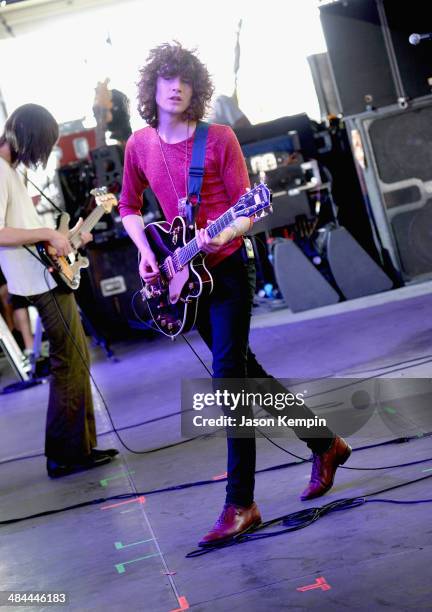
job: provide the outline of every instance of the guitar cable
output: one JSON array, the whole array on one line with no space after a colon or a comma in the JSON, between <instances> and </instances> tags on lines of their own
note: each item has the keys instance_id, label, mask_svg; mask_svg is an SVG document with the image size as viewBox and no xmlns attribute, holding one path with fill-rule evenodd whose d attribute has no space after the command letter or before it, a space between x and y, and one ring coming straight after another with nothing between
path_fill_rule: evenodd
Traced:
<instances>
[{"instance_id":1,"label":"guitar cable","mask_svg":"<svg viewBox=\"0 0 432 612\"><path fill-rule=\"evenodd\" d=\"M432 502L432 499L400 500L384 499L366 500L366 498L423 481L432 478L432 474L397 484L375 492L356 497L336 500L320 507L313 507L292 513L264 522L247 533L242 534L228 541L195 550L184 556L190 558L206 554L215 550L257 539L272 537L303 528L308 526L326 514L335 510L342 510L352 508L370 502L381 502L402 505L411 505ZM215 483L220 481L209 480L185 484L147 491L119 494L101 498L97 498L60 508L44 511L30 515L13 518L0 521L0 527L21 522L85 507L95 505L114 500L136 499L141 496L147 496ZM288 528L267 534L257 534L256 532L281 522ZM271 467L258 472L263 472L275 469Z\"/></svg>"},{"instance_id":2,"label":"guitar cable","mask_svg":"<svg viewBox=\"0 0 432 612\"><path fill-rule=\"evenodd\" d=\"M91 379L97 392L101 399L114 432L122 446L131 453L140 455L149 454L182 445L197 439L211 437L215 432L204 434L152 449L138 451L130 448L123 440L118 431L114 423L112 416L105 399L97 383L96 382L86 361L70 330L56 297L55 293L49 286L47 275L49 270L45 263L30 249L24 246L44 267L44 277L49 291L53 299L62 323ZM340 468L361 471L393 469L417 464L432 461L432 457L421 460L407 463L385 466L381 466L370 468L339 466ZM313 457L308 458L302 457L286 449L275 442L269 437L259 428L257 428L261 435L277 448L302 462L313 462ZM191 344L183 334L181 334L184 340L211 377L211 371ZM407 368L395 368L386 374L406 369ZM432 432L423 433L421 437L432 435ZM415 364L407 367L414 367L419 364ZM429 358L425 363L432 361ZM377 378L371 375L370 379ZM407 440L410 438L402 438L402 440ZM413 436L412 438L417 438L420 436Z\"/></svg>"},{"instance_id":3,"label":"guitar cable","mask_svg":"<svg viewBox=\"0 0 432 612\"><path fill-rule=\"evenodd\" d=\"M270 538L307 527L325 515L334 511L348 509L369 503L386 503L404 505L411 505L423 503L431 503L432 499L403 500L383 499L366 499L382 493L432 478L432 474L423 477L395 485L363 496L336 500L320 507L310 508L278 517L265 522L246 533L237 536L233 540L194 550L185 555L186 559L204 555L219 549L259 539ZM123 494L90 500L62 508L40 512L33 515L4 520L0 521L0 527L37 518L114 500L122 500L136 498L143 495L149 495L220 482L221 481L211 480L187 483L150 491ZM196 438L184 441L156 449L138 452L128 448L119 435L116 429L108 407L102 394L93 377L87 364L68 327L53 290L49 289L63 324L84 364L101 398L115 432L119 440L126 449L135 454L143 454L178 445ZM268 437L264 436L281 450L301 460L278 466L257 470L258 473L295 465L310 461L291 452L275 443ZM418 435L405 438L384 442L353 450L360 450L364 448L375 447L398 442L406 442L412 439L418 439ZM386 469L417 464L432 460L428 459L392 466L387 466L379 468L349 468L359 470ZM259 532L266 528L282 523L284 528L272 533L263 534ZM186 342L196 355L207 371L207 367L187 339L183 336ZM44 275L48 287L49 286L46 274L49 269L45 268ZM432 435L430 431L423 436ZM397 371L404 368L397 368L392 371ZM39 259L30 249L28 250ZM429 363L430 359L423 363Z\"/></svg>"},{"instance_id":4,"label":"guitar cable","mask_svg":"<svg viewBox=\"0 0 432 612\"><path fill-rule=\"evenodd\" d=\"M432 478L432 474L425 476L356 497L338 499L319 507L312 507L268 520L238 535L227 541L217 543L196 549L185 555L186 558L193 558L207 554L214 551L235 545L262 539L267 539L307 527L325 515L335 511L340 511L357 507L370 503L386 503L400 505L414 505L426 503L432 503L432 498L408 500L383 499L379 498L373 499L372 497L392 490L420 482ZM260 531L281 523L285 528L269 533L259 533Z\"/></svg>"},{"instance_id":5,"label":"guitar cable","mask_svg":"<svg viewBox=\"0 0 432 612\"><path fill-rule=\"evenodd\" d=\"M405 467L422 463L432 460L432 457L423 460L415 461L401 464L384 466L364 468L340 465L339 468L351 470L372 471ZM258 427L256 427L257 431L270 443L282 451L297 459L301 462L311 462L312 458L304 458L286 449L278 444L268 436ZM197 359L201 364L211 378L212 374L207 365L193 346L184 334L180 334L183 339ZM142 323L147 324L144 320L140 318L135 309L133 301L139 292L138 290L132 298L132 307L135 315ZM412 439L414 439L432 436L432 432L422 432L421 436L413 436ZM350 383L350 384L337 387L331 390L333 391L342 389L354 383ZM371 376L361 380L371 380L376 378L376 376ZM420 364L431 362L432 359L428 359ZM395 372L399 370L399 368L390 371L389 373ZM401 441L409 440L406 438L400 438ZM411 367L419 366L418 362ZM264 410L262 407L258 413ZM379 446L380 444L375 445L369 445L372 446ZM151 326L147 325L152 330Z\"/></svg>"},{"instance_id":6,"label":"guitar cable","mask_svg":"<svg viewBox=\"0 0 432 612\"><path fill-rule=\"evenodd\" d=\"M136 451L127 446L119 434L107 405L106 401L91 372L90 368L81 352L72 335L58 303L54 292L49 285L46 273L49 269L43 260L30 249L27 245L23 245L25 249L41 263L44 267L44 278L49 291L53 298L64 327L75 347L100 397L106 411L113 430L119 441L125 449L134 454L147 454L181 445L194 440L211 436L214 433L203 434L168 445L142 451ZM289 451L275 442L260 429L256 428L265 439L284 452L303 462L310 462L313 458L304 458ZM180 334L185 342L211 378L212 373L197 351L194 348L184 334ZM25 178L61 215L64 211L57 206L52 199L43 192L27 175L23 174ZM400 464L396 466L387 466L372 468L360 468L344 466L339 466L344 469L361 470L370 470L389 469L395 467L404 467L415 463ZM139 317L136 311L134 301L137 295L140 291L138 290L133 296L131 302L132 308L136 318L150 330L155 331L153 327ZM396 368L385 373L387 374L392 373L412 367L431 362L431 358L422 362L400 368ZM139 268L140 258L140 252L137 250L137 262ZM371 380L377 378L377 376L370 376L364 380ZM139 276L143 289L144 283L140 274ZM345 387L344 386L333 388L334 391ZM423 433L422 437L430 435L430 433Z\"/></svg>"},{"instance_id":7,"label":"guitar cable","mask_svg":"<svg viewBox=\"0 0 432 612\"><path fill-rule=\"evenodd\" d=\"M306 527L330 512L352 508L368 503L414 504L431 503L432 499L410 500L365 499L385 492L422 481L432 477L429 475L358 497L337 500L317 508L312 508L289 514L264 522L249 533L242 534L230 541L195 550L187 554L185 558L191 558L203 555L218 549L258 539L269 538ZM136 454L146 454L185 443L193 440L211 435L207 434L188 439L156 449L152 449L145 451L134 451L125 444L118 433L105 400L94 378L86 361L72 335L66 322L54 292L50 287L46 274L49 270L45 264L31 249L23 245L45 267L44 276L48 289L52 296L63 325L74 345L102 401L114 431L121 444L130 452ZM30 516L0 521L0 526L6 525L82 507L102 503L108 500L134 498L145 493L136 492L92 500L64 508L39 513ZM386 466L374 468L362 468L338 466L346 469L367 470L387 469L423 463L432 459L432 458L393 466ZM280 449L303 462L310 462L311 460L298 456L277 444L258 429L265 438ZM261 530L281 522L286 528L268 534L258 534ZM210 370L183 334L183 338L207 372L211 376ZM190 486L213 483L218 481L211 480L200 483L189 483L175 487L170 487L165 490L176 490ZM428 359L423 362L391 370L388 374L432 361ZM146 492L147 495L164 491L164 489ZM399 441L406 442L410 438L403 438ZM432 435L431 431L421 436ZM387 443L382 443L370 446L380 446ZM299 462L291 462L292 466ZM420 436L414 436L410 439L417 438Z\"/></svg>"},{"instance_id":8,"label":"guitar cable","mask_svg":"<svg viewBox=\"0 0 432 612\"><path fill-rule=\"evenodd\" d=\"M26 245L22 246L44 266L44 279L50 294L53 299L57 311L62 322L64 328L88 373L102 402L114 432L122 446L132 454L148 454L169 448L179 446L192 441L198 438L205 438L212 434L204 434L192 438L188 438L171 444L151 449L139 451L130 448L123 440L118 432L113 420L105 399L98 385L93 376L84 356L74 338L65 319L55 294L55 291L50 287L47 275L50 271L46 263Z\"/></svg>"}]
</instances>

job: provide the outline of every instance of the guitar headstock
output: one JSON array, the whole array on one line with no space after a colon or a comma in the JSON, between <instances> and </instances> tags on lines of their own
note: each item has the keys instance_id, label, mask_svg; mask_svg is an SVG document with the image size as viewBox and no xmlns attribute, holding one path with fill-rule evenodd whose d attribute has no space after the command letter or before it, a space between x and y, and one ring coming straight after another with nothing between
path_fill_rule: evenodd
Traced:
<instances>
[{"instance_id":1,"label":"guitar headstock","mask_svg":"<svg viewBox=\"0 0 432 612\"><path fill-rule=\"evenodd\" d=\"M109 78L107 78L102 82L98 82L95 91L95 96L93 104L93 109L97 122L109 123L112 119L112 110L113 106L112 99L112 91L108 88Z\"/></svg>"},{"instance_id":2,"label":"guitar headstock","mask_svg":"<svg viewBox=\"0 0 432 612\"><path fill-rule=\"evenodd\" d=\"M108 191L106 187L100 187L91 190L90 192L95 198L96 204L104 208L106 213L110 213L113 207L117 206L118 202L116 196Z\"/></svg>"},{"instance_id":3,"label":"guitar headstock","mask_svg":"<svg viewBox=\"0 0 432 612\"><path fill-rule=\"evenodd\" d=\"M256 216L257 220L272 212L271 201L271 193L268 187L264 183L260 183L242 196L239 200L232 208L235 217L249 217Z\"/></svg>"}]
</instances>

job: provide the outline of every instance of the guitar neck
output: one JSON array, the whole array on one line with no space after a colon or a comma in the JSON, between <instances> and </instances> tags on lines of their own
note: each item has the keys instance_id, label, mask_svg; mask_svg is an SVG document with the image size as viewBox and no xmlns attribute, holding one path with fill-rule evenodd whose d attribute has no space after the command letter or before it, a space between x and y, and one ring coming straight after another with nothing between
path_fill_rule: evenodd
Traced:
<instances>
[{"instance_id":1,"label":"guitar neck","mask_svg":"<svg viewBox=\"0 0 432 612\"><path fill-rule=\"evenodd\" d=\"M214 222L206 228L211 239L218 235L236 219L232 209L229 209ZM195 238L181 248L178 254L178 259L181 265L184 266L194 258L201 250L198 246L196 239Z\"/></svg>"},{"instance_id":2,"label":"guitar neck","mask_svg":"<svg viewBox=\"0 0 432 612\"><path fill-rule=\"evenodd\" d=\"M106 146L106 134L107 126L108 120L107 122L108 109L103 108L99 108L95 114L96 122L96 147Z\"/></svg>"},{"instance_id":3,"label":"guitar neck","mask_svg":"<svg viewBox=\"0 0 432 612\"><path fill-rule=\"evenodd\" d=\"M71 236L70 241L72 245L77 249L81 241L80 234L84 232L90 232L104 214L105 210L103 206L97 205L90 214L84 221L80 228Z\"/></svg>"}]
</instances>

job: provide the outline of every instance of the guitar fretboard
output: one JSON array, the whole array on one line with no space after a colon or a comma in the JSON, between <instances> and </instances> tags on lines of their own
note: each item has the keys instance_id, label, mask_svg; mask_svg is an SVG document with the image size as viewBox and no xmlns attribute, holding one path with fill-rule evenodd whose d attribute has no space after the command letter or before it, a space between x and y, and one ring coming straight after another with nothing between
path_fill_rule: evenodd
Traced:
<instances>
[{"instance_id":1,"label":"guitar fretboard","mask_svg":"<svg viewBox=\"0 0 432 612\"><path fill-rule=\"evenodd\" d=\"M73 235L70 240L71 244L76 248L80 245L81 239L80 234L84 232L90 232L104 214L106 212L103 206L97 205L90 214L84 221L78 232Z\"/></svg>"},{"instance_id":2,"label":"guitar fretboard","mask_svg":"<svg viewBox=\"0 0 432 612\"><path fill-rule=\"evenodd\" d=\"M214 222L206 228L209 235L212 239L218 235L236 219L232 209L229 209ZM185 265L193 259L200 251L195 238L182 247L178 253L178 260L181 266Z\"/></svg>"}]
</instances>

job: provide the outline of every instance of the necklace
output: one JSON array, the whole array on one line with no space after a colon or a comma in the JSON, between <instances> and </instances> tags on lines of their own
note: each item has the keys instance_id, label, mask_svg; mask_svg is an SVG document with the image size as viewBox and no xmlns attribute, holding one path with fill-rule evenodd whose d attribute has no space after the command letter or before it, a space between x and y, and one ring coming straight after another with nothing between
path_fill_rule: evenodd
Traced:
<instances>
[{"instance_id":1,"label":"necklace","mask_svg":"<svg viewBox=\"0 0 432 612\"><path fill-rule=\"evenodd\" d=\"M185 197L183 198L180 197L177 191L171 174L165 156L162 145L161 139L158 128L156 129L158 137L158 140L162 158L169 178L174 192L176 196L178 203L179 212L181 216L184 216L184 209L188 193L187 167L188 153L189 126L189 120L187 126L187 137L185 143L185 159L184 168L185 190Z\"/></svg>"}]
</instances>

